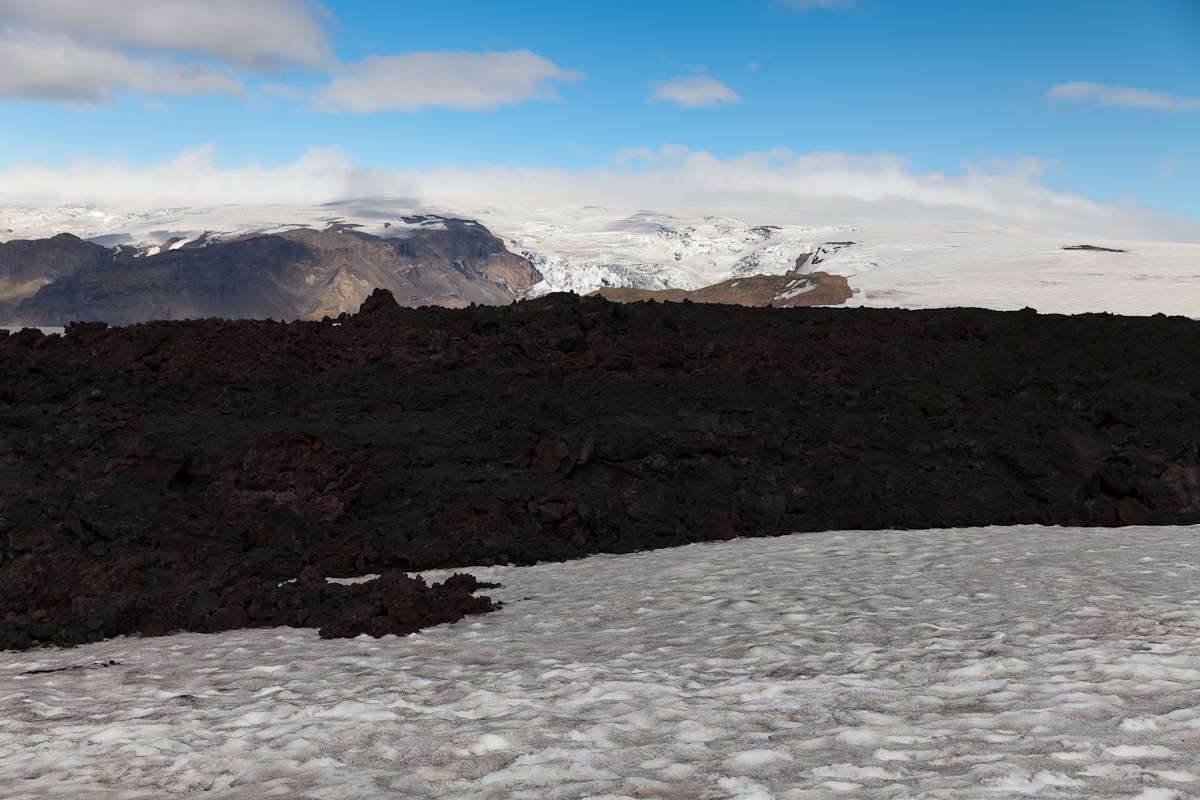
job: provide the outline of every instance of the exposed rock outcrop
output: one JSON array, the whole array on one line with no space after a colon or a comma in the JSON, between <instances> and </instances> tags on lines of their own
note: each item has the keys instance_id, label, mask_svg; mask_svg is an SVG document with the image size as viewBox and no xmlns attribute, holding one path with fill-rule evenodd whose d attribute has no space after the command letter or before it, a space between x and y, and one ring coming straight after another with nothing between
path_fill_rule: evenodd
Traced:
<instances>
[{"instance_id":1,"label":"exposed rock outcrop","mask_svg":"<svg viewBox=\"0 0 1200 800\"><path fill-rule=\"evenodd\" d=\"M821 272L802 274L793 273L777 276L764 275L736 278L695 290L670 289L666 290L649 290L608 287L592 292L588 296L600 296L610 301L623 303L653 300L660 302L675 302L718 303L760 307L770 306L780 308L842 304L853 296L846 278Z\"/></svg>"},{"instance_id":2,"label":"exposed rock outcrop","mask_svg":"<svg viewBox=\"0 0 1200 800\"><path fill-rule=\"evenodd\" d=\"M111 261L111 253L105 248L89 243L69 234L60 234L49 239L35 240L16 240L0 243L0 320L6 320L24 299L34 296L43 286L73 275L102 267Z\"/></svg>"},{"instance_id":3,"label":"exposed rock outcrop","mask_svg":"<svg viewBox=\"0 0 1200 800\"><path fill-rule=\"evenodd\" d=\"M436 218L435 224L414 230L408 238L381 238L357 232L350 226L339 225L320 232L302 228L279 234L245 236L229 242L211 242L139 257L127 249L108 250L107 263L62 272L23 300L12 313L8 325L61 326L72 320L103 320L117 326L156 319L242 318L257 319L318 319L357 309L376 286L391 290L401 304L459 307L471 304L507 304L542 277L524 258L511 253L486 228L472 221ZM65 252L62 245L42 247L56 253ZM98 253L104 249L74 240Z\"/></svg>"}]
</instances>

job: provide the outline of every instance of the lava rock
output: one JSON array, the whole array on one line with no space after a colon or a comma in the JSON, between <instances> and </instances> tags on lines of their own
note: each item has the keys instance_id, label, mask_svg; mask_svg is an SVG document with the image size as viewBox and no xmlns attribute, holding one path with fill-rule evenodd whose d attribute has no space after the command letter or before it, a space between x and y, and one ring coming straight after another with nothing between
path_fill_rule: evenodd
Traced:
<instances>
[{"instance_id":1,"label":"lava rock","mask_svg":"<svg viewBox=\"0 0 1200 800\"><path fill-rule=\"evenodd\" d=\"M287 625L315 627L325 636L401 634L495 608L465 576L431 587L407 574L424 569L543 561L799 531L1033 524L1091 526L1200 523L1200 323L1185 318L1039 315L1031 311L760 308L694 303L620 303L561 294L499 307L406 308L381 291L357 314L306 323L208 319L72 329L67 336L0 336L0 648L80 643L123 634ZM326 578L383 577L345 587Z\"/></svg>"}]
</instances>

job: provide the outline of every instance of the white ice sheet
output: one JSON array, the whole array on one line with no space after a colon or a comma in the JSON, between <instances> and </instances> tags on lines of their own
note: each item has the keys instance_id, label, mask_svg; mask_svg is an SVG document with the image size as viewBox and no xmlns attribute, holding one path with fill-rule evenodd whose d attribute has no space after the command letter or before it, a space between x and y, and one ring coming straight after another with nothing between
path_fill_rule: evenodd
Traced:
<instances>
[{"instance_id":1,"label":"white ice sheet","mask_svg":"<svg viewBox=\"0 0 1200 800\"><path fill-rule=\"evenodd\" d=\"M310 630L277 629L113 641L74 649L0 654L0 798L160 798L164 796L350 798L988 798L992 797L1183 798L1200 796L1200 527L1071 529L1030 527L819 534L722 543L524 568L479 568L470 571L502 582L503 611L403 638L322 641Z\"/></svg>"}]
</instances>

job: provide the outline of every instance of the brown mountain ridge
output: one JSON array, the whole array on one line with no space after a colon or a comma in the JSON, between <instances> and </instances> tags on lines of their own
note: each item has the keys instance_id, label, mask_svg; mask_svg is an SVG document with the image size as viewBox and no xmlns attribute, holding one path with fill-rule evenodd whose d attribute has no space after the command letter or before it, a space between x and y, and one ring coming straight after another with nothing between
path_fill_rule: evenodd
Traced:
<instances>
[{"instance_id":1,"label":"brown mountain ridge","mask_svg":"<svg viewBox=\"0 0 1200 800\"><path fill-rule=\"evenodd\" d=\"M247 235L230 241L206 241L206 237L178 248L142 257L131 247L104 248L65 234L46 240L0 243L0 315L11 326L64 326L72 320L101 320L118 326L157 319L233 318L316 319L354 310L377 288L388 289L403 306L434 305L456 307L509 304L542 277L526 259L512 253L481 224L468 220L426 217L409 220L420 225L406 238L382 238L356 231L353 226L335 224L322 231L303 228L280 233Z\"/></svg>"},{"instance_id":2,"label":"brown mountain ridge","mask_svg":"<svg viewBox=\"0 0 1200 800\"><path fill-rule=\"evenodd\" d=\"M587 296L600 296L612 302L626 303L653 300L660 302L683 302L732 304L741 306L786 308L825 305L838 305L853 297L846 278L821 272L802 275L793 273L778 276L764 275L736 278L694 290L671 289L665 290L649 290L613 287L604 287Z\"/></svg>"}]
</instances>

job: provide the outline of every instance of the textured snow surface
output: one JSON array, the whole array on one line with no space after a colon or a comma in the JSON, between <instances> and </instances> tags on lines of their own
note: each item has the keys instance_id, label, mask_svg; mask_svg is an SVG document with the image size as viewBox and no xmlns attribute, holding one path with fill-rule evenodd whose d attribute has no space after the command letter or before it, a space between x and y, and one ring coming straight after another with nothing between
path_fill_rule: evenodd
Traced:
<instances>
[{"instance_id":1,"label":"textured snow surface","mask_svg":"<svg viewBox=\"0 0 1200 800\"><path fill-rule=\"evenodd\" d=\"M0 654L0 797L159 798L164 796L350 798L973 798L1021 796L1154 799L1200 797L1200 527L1077 529L1028 527L905 532L845 532L753 539L523 568L478 568L474 574L502 581L503 611L403 638L322 641L310 630L277 629L113 641L74 649Z\"/></svg>"}]
</instances>

